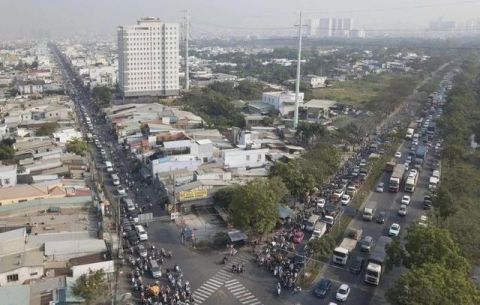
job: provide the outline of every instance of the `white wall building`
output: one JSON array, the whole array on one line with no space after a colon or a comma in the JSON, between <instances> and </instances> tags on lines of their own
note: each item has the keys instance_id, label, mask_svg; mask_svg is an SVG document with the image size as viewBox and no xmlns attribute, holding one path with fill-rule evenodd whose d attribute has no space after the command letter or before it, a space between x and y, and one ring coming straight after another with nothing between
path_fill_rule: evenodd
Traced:
<instances>
[{"instance_id":1,"label":"white wall building","mask_svg":"<svg viewBox=\"0 0 480 305\"><path fill-rule=\"evenodd\" d=\"M165 23L156 18L149 17L140 19L135 26L120 26L117 31L118 39L118 47L119 57L118 61L119 85L121 91L125 97L146 96L166 96L177 95L179 91L179 25L175 23Z\"/></svg>"},{"instance_id":2,"label":"white wall building","mask_svg":"<svg viewBox=\"0 0 480 305\"><path fill-rule=\"evenodd\" d=\"M14 165L0 165L0 188L16 186L17 182L17 166L16 164Z\"/></svg>"},{"instance_id":3,"label":"white wall building","mask_svg":"<svg viewBox=\"0 0 480 305\"><path fill-rule=\"evenodd\" d=\"M152 175L161 174L173 171L182 170L188 170L193 172L198 169L203 162L199 159L191 155L177 155L175 156L169 156L161 158L154 160L152 160L151 165L152 171Z\"/></svg>"},{"instance_id":4,"label":"white wall building","mask_svg":"<svg viewBox=\"0 0 480 305\"><path fill-rule=\"evenodd\" d=\"M287 91L281 92L264 92L262 96L262 102L271 105L280 112L282 116L288 115L287 114L295 104L295 92ZM304 93L300 92L299 95L299 104L303 103Z\"/></svg>"},{"instance_id":5,"label":"white wall building","mask_svg":"<svg viewBox=\"0 0 480 305\"><path fill-rule=\"evenodd\" d=\"M53 136L57 142L63 143L67 143L67 142L72 140L76 138L81 139L82 139L82 133L72 128L68 129L66 129L53 133Z\"/></svg>"},{"instance_id":6,"label":"white wall building","mask_svg":"<svg viewBox=\"0 0 480 305\"><path fill-rule=\"evenodd\" d=\"M251 168L260 167L266 164L266 160L265 156L269 150L267 149L241 150L243 149L228 149L222 151L222 161L225 169L238 168Z\"/></svg>"}]
</instances>

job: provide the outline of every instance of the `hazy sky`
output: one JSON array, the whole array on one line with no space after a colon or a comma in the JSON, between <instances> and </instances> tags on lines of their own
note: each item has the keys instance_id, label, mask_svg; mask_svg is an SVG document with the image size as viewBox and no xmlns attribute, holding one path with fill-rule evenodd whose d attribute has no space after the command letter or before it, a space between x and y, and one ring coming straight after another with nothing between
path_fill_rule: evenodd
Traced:
<instances>
[{"instance_id":1,"label":"hazy sky","mask_svg":"<svg viewBox=\"0 0 480 305\"><path fill-rule=\"evenodd\" d=\"M133 24L140 16L156 16L166 21L181 22L182 10L189 9L191 17L192 35L197 36L215 33L247 34L274 28L279 28L277 32L287 34L293 32L289 28L297 22L299 10L303 11L306 19L313 17L354 17L354 26L373 30L384 29L421 29L426 27L431 20L442 16L446 19L458 21L480 17L480 1L444 0L339 0L335 1L317 0L0 0L0 39L8 39L17 38L21 35L31 37L32 33L50 32L51 36L79 34L115 34L116 26L124 24Z\"/></svg>"}]
</instances>

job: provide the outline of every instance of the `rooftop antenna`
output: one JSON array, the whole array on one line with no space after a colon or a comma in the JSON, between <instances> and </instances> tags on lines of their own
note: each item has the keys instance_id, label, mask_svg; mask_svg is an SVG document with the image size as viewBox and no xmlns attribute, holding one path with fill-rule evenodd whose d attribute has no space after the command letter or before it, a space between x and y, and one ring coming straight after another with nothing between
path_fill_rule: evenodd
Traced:
<instances>
[{"instance_id":1,"label":"rooftop antenna","mask_svg":"<svg viewBox=\"0 0 480 305\"><path fill-rule=\"evenodd\" d=\"M295 89L295 105L294 120L293 125L294 129L296 129L298 125L298 121L299 101L299 92L300 82L301 64L301 60L302 38L302 12L300 11L299 15L298 36L298 48L297 67L297 71Z\"/></svg>"}]
</instances>

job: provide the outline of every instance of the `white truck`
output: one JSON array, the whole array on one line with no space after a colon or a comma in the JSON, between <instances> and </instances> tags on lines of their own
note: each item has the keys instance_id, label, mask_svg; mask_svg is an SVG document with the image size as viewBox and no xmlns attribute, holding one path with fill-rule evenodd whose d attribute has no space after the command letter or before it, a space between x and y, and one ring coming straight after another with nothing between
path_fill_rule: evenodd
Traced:
<instances>
[{"instance_id":1,"label":"white truck","mask_svg":"<svg viewBox=\"0 0 480 305\"><path fill-rule=\"evenodd\" d=\"M360 229L350 229L346 236L338 247L334 249L332 259L335 264L346 265L348 258L350 254L355 248L357 244L361 237L363 231Z\"/></svg>"},{"instance_id":2,"label":"white truck","mask_svg":"<svg viewBox=\"0 0 480 305\"><path fill-rule=\"evenodd\" d=\"M432 176L429 180L429 184L428 189L432 191L436 189L438 185L439 179L437 177Z\"/></svg>"},{"instance_id":3,"label":"white truck","mask_svg":"<svg viewBox=\"0 0 480 305\"><path fill-rule=\"evenodd\" d=\"M415 122L411 122L413 123L410 123L407 129L405 138L408 140L411 140L415 131L416 126L417 128L417 123Z\"/></svg>"},{"instance_id":4,"label":"white truck","mask_svg":"<svg viewBox=\"0 0 480 305\"><path fill-rule=\"evenodd\" d=\"M372 201L370 202L368 202L364 208L363 214L362 215L362 219L366 221L371 221L373 218L375 213L376 203L377 202Z\"/></svg>"},{"instance_id":5,"label":"white truck","mask_svg":"<svg viewBox=\"0 0 480 305\"><path fill-rule=\"evenodd\" d=\"M384 271L384 267L386 256L386 247L393 241L390 237L385 236L381 236L378 240L373 250L370 255L366 269L365 277L364 282L375 285L379 285L380 279Z\"/></svg>"},{"instance_id":6,"label":"white truck","mask_svg":"<svg viewBox=\"0 0 480 305\"><path fill-rule=\"evenodd\" d=\"M326 233L327 229L327 224L324 222L320 222L320 221L316 223L311 237L310 240L317 239L315 238L320 238Z\"/></svg>"},{"instance_id":7,"label":"white truck","mask_svg":"<svg viewBox=\"0 0 480 305\"><path fill-rule=\"evenodd\" d=\"M404 191L406 192L413 193L415 190L416 185L418 178L419 173L415 170L411 170L409 173L405 183Z\"/></svg>"}]
</instances>

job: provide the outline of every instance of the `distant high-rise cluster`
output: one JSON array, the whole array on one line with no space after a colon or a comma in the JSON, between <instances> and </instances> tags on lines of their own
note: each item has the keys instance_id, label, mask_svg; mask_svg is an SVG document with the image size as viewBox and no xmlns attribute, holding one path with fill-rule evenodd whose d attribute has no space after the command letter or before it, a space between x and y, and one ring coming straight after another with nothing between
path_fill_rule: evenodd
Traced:
<instances>
[{"instance_id":1,"label":"distant high-rise cluster","mask_svg":"<svg viewBox=\"0 0 480 305\"><path fill-rule=\"evenodd\" d=\"M119 87L124 97L155 96L166 96L177 95L179 91L179 25L176 23L165 23L156 18L149 17L140 19L136 25L124 27L120 26L117 32L118 36L119 68Z\"/></svg>"},{"instance_id":2,"label":"distant high-rise cluster","mask_svg":"<svg viewBox=\"0 0 480 305\"><path fill-rule=\"evenodd\" d=\"M308 33L310 37L316 37L325 38L329 37L348 38L350 37L355 38L364 38L366 33L362 30L354 29L353 26L353 18L320 18L318 19L310 19L308 26Z\"/></svg>"},{"instance_id":3,"label":"distant high-rise cluster","mask_svg":"<svg viewBox=\"0 0 480 305\"><path fill-rule=\"evenodd\" d=\"M445 20L441 17L436 20L430 22L429 26L429 30L432 31L446 32L453 31L456 29L456 23L455 21Z\"/></svg>"}]
</instances>

